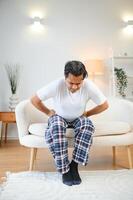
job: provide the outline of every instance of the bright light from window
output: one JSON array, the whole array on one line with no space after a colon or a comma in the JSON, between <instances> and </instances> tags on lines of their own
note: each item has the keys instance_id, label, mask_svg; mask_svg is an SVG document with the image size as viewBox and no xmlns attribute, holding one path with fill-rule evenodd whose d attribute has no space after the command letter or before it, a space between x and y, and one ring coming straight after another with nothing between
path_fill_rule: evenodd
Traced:
<instances>
[{"instance_id":1,"label":"bright light from window","mask_svg":"<svg viewBox=\"0 0 133 200\"><path fill-rule=\"evenodd\" d=\"M40 18L44 18L44 16L42 12L40 11L31 11L30 16L32 18L33 18L37 16Z\"/></svg>"},{"instance_id":2,"label":"bright light from window","mask_svg":"<svg viewBox=\"0 0 133 200\"><path fill-rule=\"evenodd\" d=\"M126 23L124 24L125 26L124 30L123 30L126 34L131 35L133 34L133 14L132 16L130 15L126 15L123 17L123 21Z\"/></svg>"}]
</instances>

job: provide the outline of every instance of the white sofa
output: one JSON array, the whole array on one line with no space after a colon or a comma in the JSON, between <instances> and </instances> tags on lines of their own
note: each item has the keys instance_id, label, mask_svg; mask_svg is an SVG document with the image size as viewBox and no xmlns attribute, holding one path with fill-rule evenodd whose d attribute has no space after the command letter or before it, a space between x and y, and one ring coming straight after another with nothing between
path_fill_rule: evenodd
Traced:
<instances>
[{"instance_id":1,"label":"white sofa","mask_svg":"<svg viewBox=\"0 0 133 200\"><path fill-rule=\"evenodd\" d=\"M115 146L126 146L127 148L129 164L129 168L132 168L132 163L130 147L133 143L133 103L129 101L123 99L113 98L108 99L109 104L109 108L105 111L97 115L90 117L94 124L96 129L94 135L93 141L93 145L100 146L111 146L113 149L113 163L115 166L115 155L116 151ZM16 119L18 130L20 144L25 146L31 148L31 152L30 165L29 170L32 170L38 147L39 148L48 148L44 138L45 129L47 125L48 117L43 113L38 110L31 104L30 100L24 100L18 104L15 111L16 115ZM68 129L66 134L68 138L69 143L69 147L73 147L73 129ZM95 105L90 101L87 105L87 110ZM50 108L52 106L49 104Z\"/></svg>"}]
</instances>

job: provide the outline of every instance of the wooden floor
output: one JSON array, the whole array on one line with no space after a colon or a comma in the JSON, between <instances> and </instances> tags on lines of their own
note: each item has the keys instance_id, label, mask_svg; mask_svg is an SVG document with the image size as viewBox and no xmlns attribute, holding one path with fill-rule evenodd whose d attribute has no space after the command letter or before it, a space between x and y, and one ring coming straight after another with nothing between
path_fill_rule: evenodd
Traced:
<instances>
[{"instance_id":1,"label":"wooden floor","mask_svg":"<svg viewBox=\"0 0 133 200\"><path fill-rule=\"evenodd\" d=\"M0 177L6 176L5 175L7 171L13 172L26 171L27 171L29 166L30 149L26 147L21 146L17 140L11 140L13 141L8 141L5 145L4 142L0 148ZM98 148L92 146L90 154L90 158L89 162L87 166L79 166L79 169L84 171L89 170L101 170L114 169L113 165L112 164L112 148L107 148L102 147ZM43 171L56 171L54 161L48 149L39 149L37 154L37 158L35 164L34 170ZM115 169L119 169L126 168L129 166L127 156L127 152L125 147L117 147L116 158L116 165ZM72 149L69 149L69 156L71 160ZM132 160L133 158L133 146L131 147L132 153Z\"/></svg>"}]
</instances>

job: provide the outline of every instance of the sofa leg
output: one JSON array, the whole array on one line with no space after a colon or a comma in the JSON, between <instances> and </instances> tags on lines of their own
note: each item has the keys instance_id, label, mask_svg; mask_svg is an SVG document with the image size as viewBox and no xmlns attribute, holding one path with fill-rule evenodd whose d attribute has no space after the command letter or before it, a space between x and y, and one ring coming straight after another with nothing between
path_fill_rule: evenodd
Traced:
<instances>
[{"instance_id":1,"label":"sofa leg","mask_svg":"<svg viewBox=\"0 0 133 200\"><path fill-rule=\"evenodd\" d=\"M116 163L116 147L114 146L112 147L113 157L113 167L115 167Z\"/></svg>"},{"instance_id":2,"label":"sofa leg","mask_svg":"<svg viewBox=\"0 0 133 200\"><path fill-rule=\"evenodd\" d=\"M132 168L132 164L131 151L129 144L127 147L128 156L129 168L130 170Z\"/></svg>"},{"instance_id":3,"label":"sofa leg","mask_svg":"<svg viewBox=\"0 0 133 200\"><path fill-rule=\"evenodd\" d=\"M37 148L35 148L34 157L34 162L36 160L37 152Z\"/></svg>"},{"instance_id":4,"label":"sofa leg","mask_svg":"<svg viewBox=\"0 0 133 200\"><path fill-rule=\"evenodd\" d=\"M32 171L33 169L34 162L36 155L37 148L31 148L30 159L30 163L29 170Z\"/></svg>"}]
</instances>

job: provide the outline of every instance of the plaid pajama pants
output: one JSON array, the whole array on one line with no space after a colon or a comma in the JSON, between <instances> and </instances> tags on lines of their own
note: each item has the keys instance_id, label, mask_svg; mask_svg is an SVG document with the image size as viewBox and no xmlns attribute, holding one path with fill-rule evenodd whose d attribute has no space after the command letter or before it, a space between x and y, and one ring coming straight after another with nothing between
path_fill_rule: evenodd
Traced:
<instances>
[{"instance_id":1,"label":"plaid pajama pants","mask_svg":"<svg viewBox=\"0 0 133 200\"><path fill-rule=\"evenodd\" d=\"M66 136L66 129L71 126L74 130L74 137L75 139L74 144L74 148L72 158L75 162L85 165L88 163L88 156L89 152L92 142L92 137L95 129L93 125L91 120L89 118L82 116L78 118L71 122L67 122L65 119L60 116L56 114L52 116L51 116L48 121L48 126L45 132L45 138L51 152L54 158L57 169L57 170L63 174L69 171L69 167L68 150L68 142Z\"/></svg>"}]
</instances>

